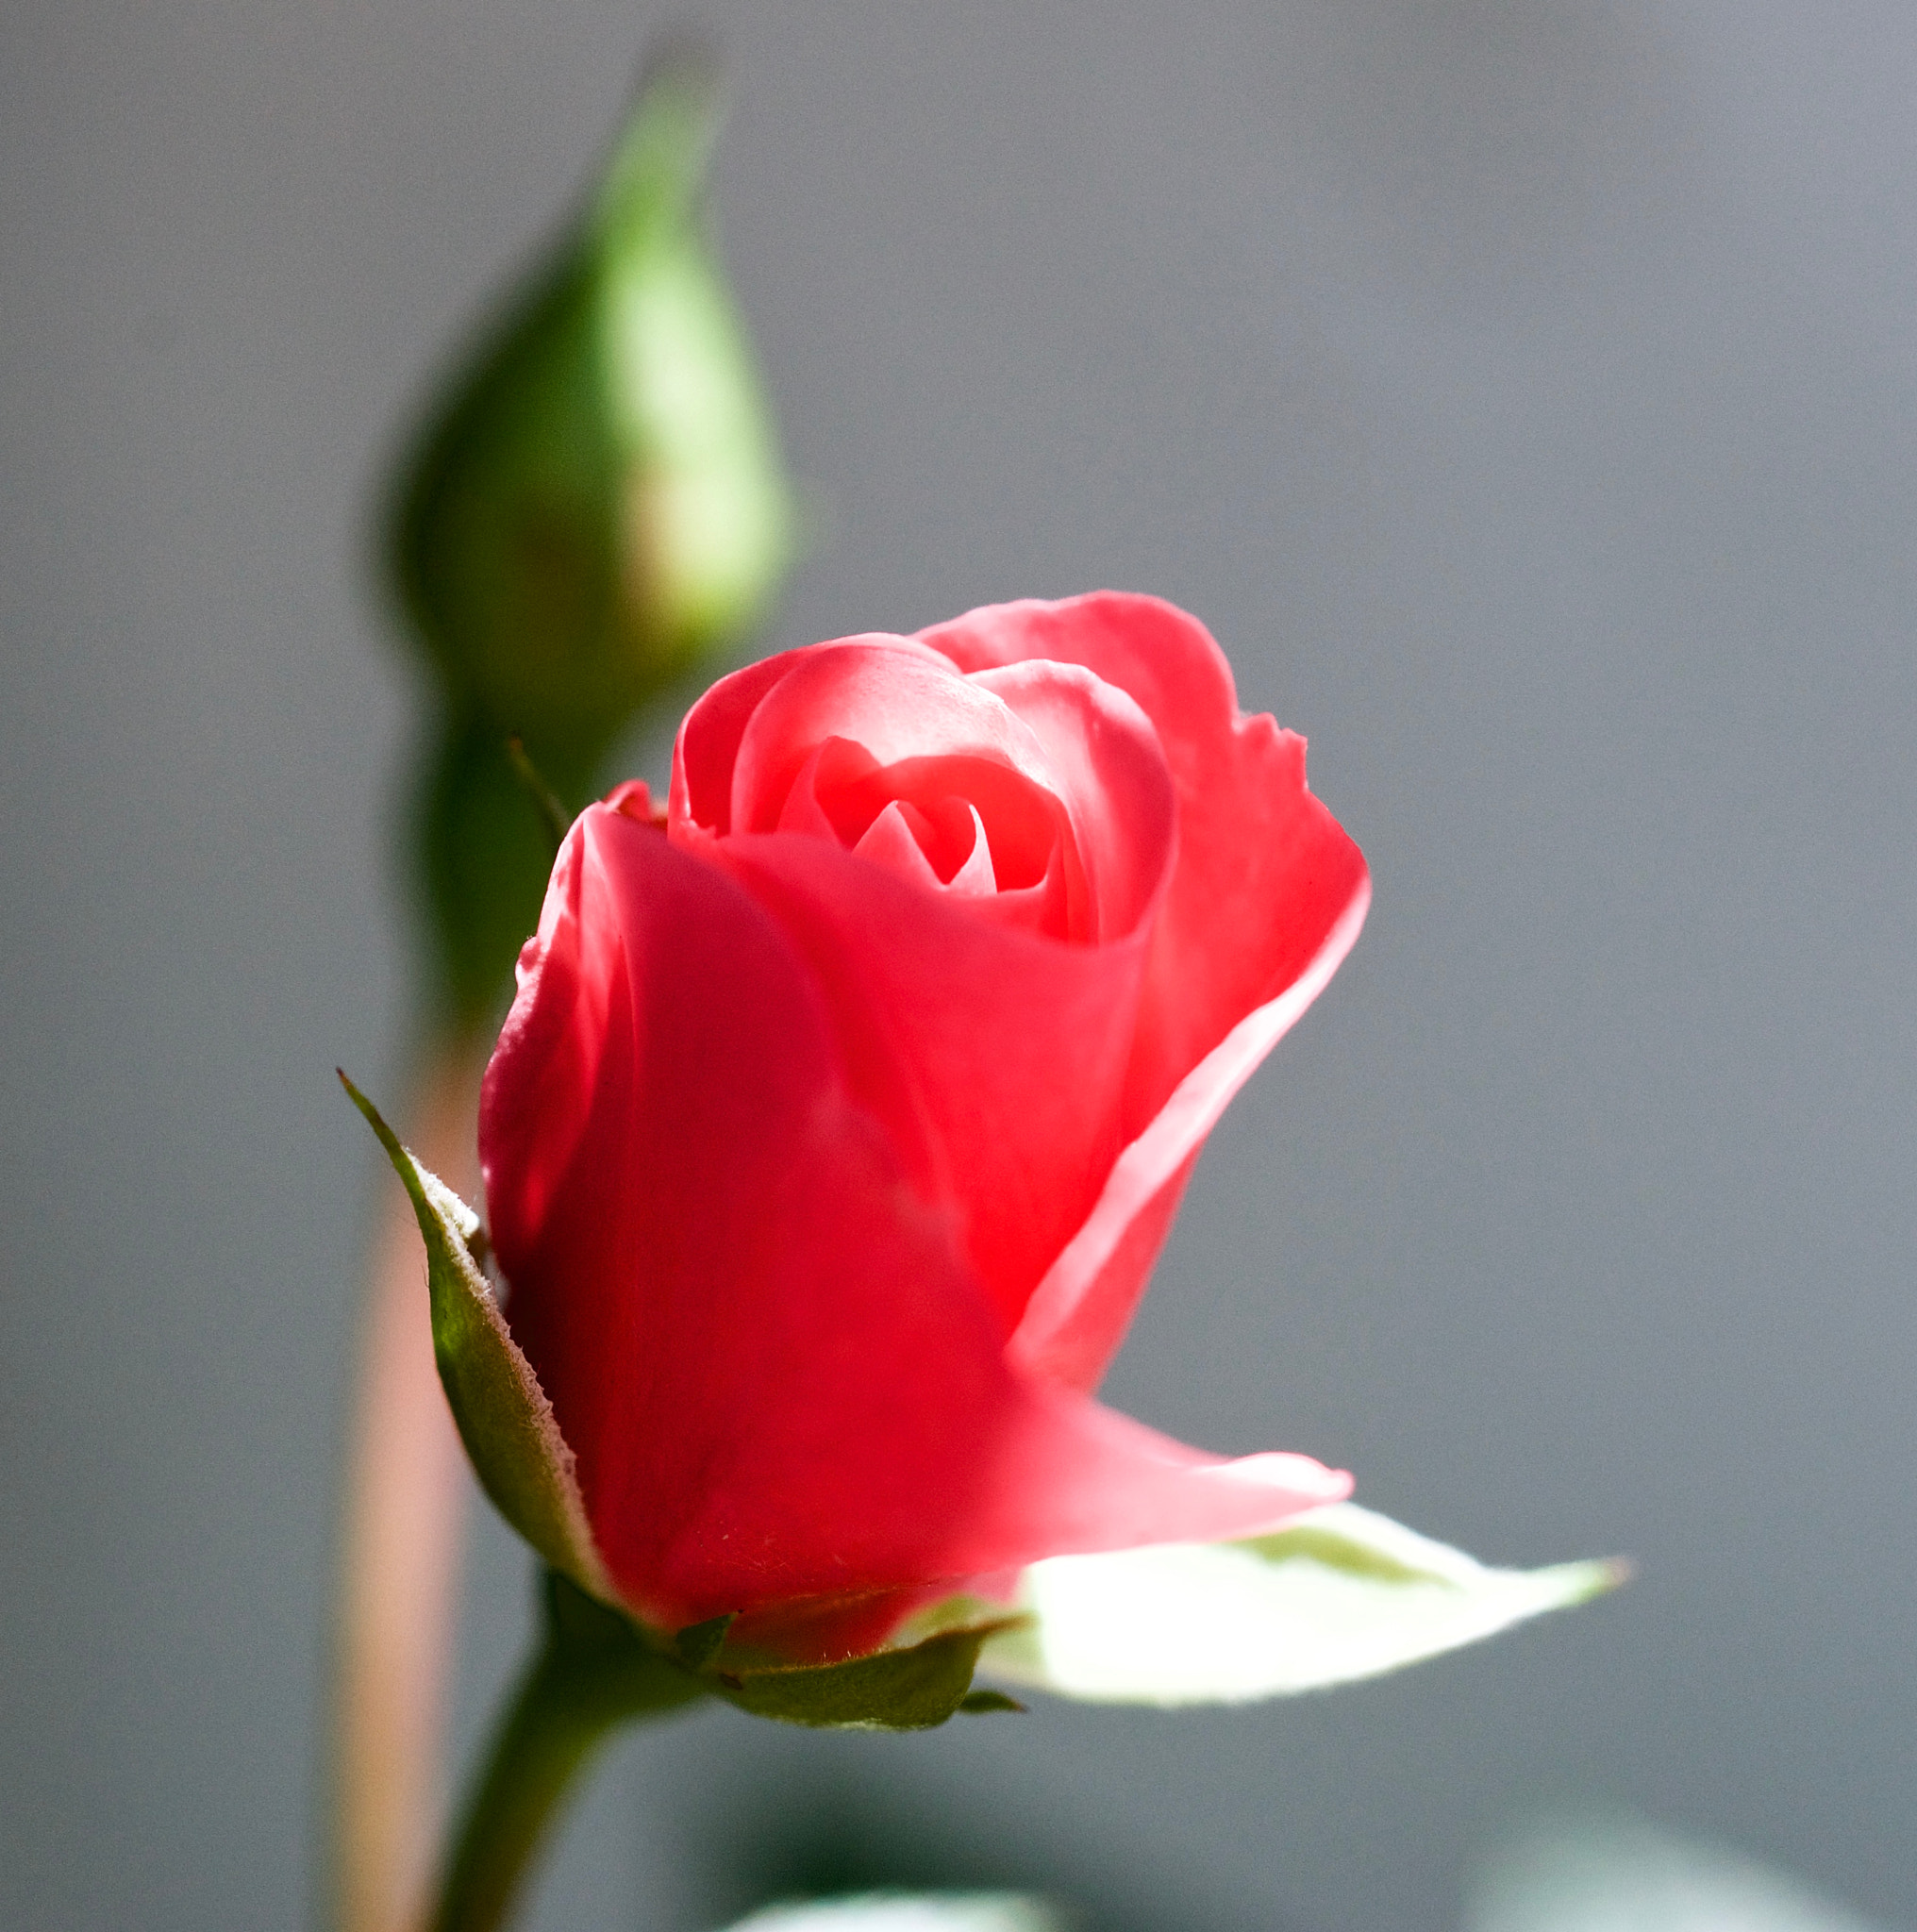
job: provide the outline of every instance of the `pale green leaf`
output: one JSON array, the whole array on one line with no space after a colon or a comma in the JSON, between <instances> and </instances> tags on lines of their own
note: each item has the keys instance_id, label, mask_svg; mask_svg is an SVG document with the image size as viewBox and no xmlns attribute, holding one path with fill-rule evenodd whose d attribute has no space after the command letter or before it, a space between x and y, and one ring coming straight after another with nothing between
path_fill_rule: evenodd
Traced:
<instances>
[{"instance_id":1,"label":"pale green leaf","mask_svg":"<svg viewBox=\"0 0 1917 1932\"><path fill-rule=\"evenodd\" d=\"M1529 1572L1497 1571L1358 1506L1342 1504L1313 1510L1275 1534L1247 1541L1211 1545L1170 1544L1108 1554L1047 1558L1024 1572L1015 1607L1027 1620L992 1639L980 1667L994 1677L1085 1700L1169 1706L1240 1702L1307 1690L1372 1676L1493 1634L1537 1614L1584 1601L1623 1580L1621 1565L1586 1561Z\"/></svg>"}]
</instances>

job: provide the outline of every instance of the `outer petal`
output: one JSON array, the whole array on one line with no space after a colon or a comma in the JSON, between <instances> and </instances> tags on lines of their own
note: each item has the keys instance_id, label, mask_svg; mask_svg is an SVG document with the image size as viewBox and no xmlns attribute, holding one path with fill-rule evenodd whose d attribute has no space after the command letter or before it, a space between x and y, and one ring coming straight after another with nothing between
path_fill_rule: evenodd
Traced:
<instances>
[{"instance_id":1,"label":"outer petal","mask_svg":"<svg viewBox=\"0 0 1917 1932\"><path fill-rule=\"evenodd\" d=\"M1092 1212L1058 1257L1027 1304L1011 1345L1013 1357L1028 1371L1082 1390L1094 1387L1122 1341L1204 1140L1245 1079L1314 999L1356 941L1369 905L1369 879L1360 879L1360 890L1303 974L1241 1022L1180 1084L1151 1124L1117 1158Z\"/></svg>"},{"instance_id":2,"label":"outer petal","mask_svg":"<svg viewBox=\"0 0 1917 1932\"><path fill-rule=\"evenodd\" d=\"M482 1150L497 1254L512 1290L507 1315L575 1450L587 1509L609 1570L632 1601L667 1626L770 1599L888 1583L925 1560L929 1528L962 1515L976 1459L972 1446L1003 1386L993 1323L952 1257L943 1228L904 1188L879 1131L847 1100L809 978L774 924L727 879L648 828L596 807L570 833L483 1097Z\"/></svg>"},{"instance_id":3,"label":"outer petal","mask_svg":"<svg viewBox=\"0 0 1917 1932\"><path fill-rule=\"evenodd\" d=\"M777 1905L762 1908L730 1928L730 1932L1063 1932L1064 1921L1042 1899L1010 1891L970 1890L917 1893L892 1891L825 1901Z\"/></svg>"},{"instance_id":4,"label":"outer petal","mask_svg":"<svg viewBox=\"0 0 1917 1932\"><path fill-rule=\"evenodd\" d=\"M595 807L571 833L485 1092L481 1136L497 1253L513 1290L508 1316L575 1452L586 1507L609 1570L631 1602L665 1627L809 1596L889 1591L1023 1565L1043 1555L1255 1533L1343 1492L1346 1481L1298 1457L1221 1464L1094 1406L1027 1382L1004 1364L996 1327L942 1224L907 1188L882 1131L850 1098L811 978L776 925L720 872L633 821Z\"/></svg>"},{"instance_id":5,"label":"outer petal","mask_svg":"<svg viewBox=\"0 0 1917 1932\"><path fill-rule=\"evenodd\" d=\"M965 1542L953 1545L951 1575L979 1576L1005 1572L1022 1560L1014 1551L1075 1554L1127 1549L1172 1541L1213 1541L1266 1533L1263 1529L1198 1526L1259 1523L1274 1528L1308 1508L1346 1498L1352 1478L1299 1455L1267 1452L1231 1460L1189 1448L1089 1399L1026 1382L1015 1418L1000 1436L991 1455L992 1479L975 1504Z\"/></svg>"},{"instance_id":6,"label":"outer petal","mask_svg":"<svg viewBox=\"0 0 1917 1932\"><path fill-rule=\"evenodd\" d=\"M1265 716L1242 717L1224 654L1195 619L1155 598L1103 591L1056 604L1031 601L984 608L920 636L970 673L1041 658L1079 664L1129 692L1155 724L1172 773L1179 808L1179 860L1158 921L1125 1100L1126 1148L1094 1212L1033 1299L1019 1347L1028 1366L1084 1387L1095 1381L1122 1336L1172 1217L1197 1146L1243 1079L1326 982L1356 937L1368 905L1369 882L1361 853L1306 786L1303 741Z\"/></svg>"}]
</instances>

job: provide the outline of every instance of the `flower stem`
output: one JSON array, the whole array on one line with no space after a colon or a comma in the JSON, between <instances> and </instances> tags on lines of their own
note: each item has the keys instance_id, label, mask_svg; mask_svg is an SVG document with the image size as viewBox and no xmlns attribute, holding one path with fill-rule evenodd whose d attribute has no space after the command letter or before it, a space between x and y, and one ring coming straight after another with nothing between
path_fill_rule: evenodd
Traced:
<instances>
[{"instance_id":1,"label":"flower stem","mask_svg":"<svg viewBox=\"0 0 1917 1932\"><path fill-rule=\"evenodd\" d=\"M622 1724L675 1708L704 1694L692 1675L648 1646L632 1625L550 1571L544 1577L545 1625L542 1646L522 1678L469 1799L431 1923L435 1932L491 1932L506 1924L540 1849L577 1773Z\"/></svg>"},{"instance_id":2,"label":"flower stem","mask_svg":"<svg viewBox=\"0 0 1917 1932\"><path fill-rule=\"evenodd\" d=\"M442 1710L453 1649L454 1611L470 1486L464 1457L434 1365L422 1246L412 1209L402 1191L388 1189L369 1268L363 1306L335 1625L334 1712L331 1736L335 1846L330 1913L336 1932L417 1932L439 1823ZM488 1042L475 1035L426 1033L421 1045L406 1124L422 1159L461 1194L476 1190L474 1122Z\"/></svg>"}]
</instances>

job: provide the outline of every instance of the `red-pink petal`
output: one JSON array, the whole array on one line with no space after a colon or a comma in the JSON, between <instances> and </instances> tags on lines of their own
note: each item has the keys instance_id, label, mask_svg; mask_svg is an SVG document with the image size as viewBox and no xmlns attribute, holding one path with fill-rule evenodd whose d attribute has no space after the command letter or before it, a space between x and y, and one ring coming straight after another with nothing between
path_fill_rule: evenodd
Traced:
<instances>
[{"instance_id":1,"label":"red-pink petal","mask_svg":"<svg viewBox=\"0 0 1917 1932\"><path fill-rule=\"evenodd\" d=\"M1050 774L1032 734L1009 708L968 679L955 676L939 658L882 641L853 641L811 650L762 696L741 736L733 766L729 824L734 833L775 830L788 791L816 746L836 736L860 746L881 768L909 759L947 757L980 758L1003 765L1047 791Z\"/></svg>"},{"instance_id":2,"label":"red-pink petal","mask_svg":"<svg viewBox=\"0 0 1917 1932\"><path fill-rule=\"evenodd\" d=\"M632 819L594 807L570 833L484 1096L481 1140L496 1247L512 1290L508 1313L576 1454L587 1509L611 1572L637 1608L666 1626L804 1598L910 1589L939 1578L1008 1569L1052 1553L1252 1533L1344 1491L1344 1480L1296 1457L1223 1464L1009 1370L985 1303L955 1254L948 1227L907 1188L883 1131L850 1097L815 987L780 929L720 872ZM790 840L874 878L877 873L818 841Z\"/></svg>"},{"instance_id":3,"label":"red-pink petal","mask_svg":"<svg viewBox=\"0 0 1917 1932\"><path fill-rule=\"evenodd\" d=\"M1228 663L1202 624L1158 598L1106 591L1054 603L1028 601L984 608L921 634L921 640L969 672L1040 658L1083 665L1136 700L1158 729L1176 792L1179 815L1179 859L1159 928L1128 1109L1131 1131L1142 1132L1177 1084L1249 1012L1277 996L1317 960L1330 933L1365 891L1367 870L1356 845L1306 787L1304 741L1267 717L1240 715Z\"/></svg>"},{"instance_id":4,"label":"red-pink petal","mask_svg":"<svg viewBox=\"0 0 1917 1932\"><path fill-rule=\"evenodd\" d=\"M1193 1151L1231 1093L1330 976L1361 925L1370 891L1362 854L1306 786L1304 741L1265 716L1241 716L1228 665L1205 628L1183 611L1151 597L1103 591L1058 603L1028 601L987 608L922 633L921 640L972 674L1039 659L1079 664L1131 694L1154 723L1172 774L1179 809L1178 862L1159 916L1125 1102L1125 1137L1133 1149L1115 1169L1098 1208L1035 1295L1018 1345L1024 1359L1079 1387L1091 1385L1120 1341L1174 1212Z\"/></svg>"},{"instance_id":5,"label":"red-pink petal","mask_svg":"<svg viewBox=\"0 0 1917 1932\"><path fill-rule=\"evenodd\" d=\"M1020 1566L1045 1554L1087 1554L1164 1542L1221 1541L1262 1534L1304 1510L1344 1499L1353 1489L1350 1476L1299 1455L1268 1452L1229 1460L1194 1450L1085 1397L1029 1382L1015 1420L992 1447L992 1476L973 1507L965 1544L952 1548L965 1574L982 1575Z\"/></svg>"},{"instance_id":6,"label":"red-pink petal","mask_svg":"<svg viewBox=\"0 0 1917 1932\"><path fill-rule=\"evenodd\" d=\"M979 673L964 681L997 696L1043 746L1050 783L1070 814L1077 852L1092 885L1094 923L1087 937L1104 941L1122 938L1156 908L1172 866L1176 841L1176 805L1163 751L1149 720L1126 693L1075 666L1031 662Z\"/></svg>"},{"instance_id":7,"label":"red-pink petal","mask_svg":"<svg viewBox=\"0 0 1917 1932\"><path fill-rule=\"evenodd\" d=\"M923 1197L948 1205L964 1253L1010 1334L1033 1289L1092 1209L1122 1145L1118 1125L1145 952L1146 931L1103 946L1068 944L978 917L974 908L993 903L924 889L821 839L745 835L700 848L780 924L804 960L827 1011L853 1094L881 1121Z\"/></svg>"},{"instance_id":8,"label":"red-pink petal","mask_svg":"<svg viewBox=\"0 0 1917 1932\"><path fill-rule=\"evenodd\" d=\"M675 741L669 804L672 822L678 825L697 824L719 836L731 830L730 808L732 777L741 739L760 701L795 668L815 654L847 645L880 645L913 653L925 649L912 640L882 634L870 634L797 648L748 665L717 681L692 708Z\"/></svg>"},{"instance_id":9,"label":"red-pink petal","mask_svg":"<svg viewBox=\"0 0 1917 1932\"><path fill-rule=\"evenodd\" d=\"M571 833L514 1014L488 1075L481 1144L497 1253L512 1290L507 1312L576 1455L586 1507L610 1571L641 1609L667 1624L790 1597L892 1586L935 1571L1016 1393L1000 1356L1000 1329L954 1254L947 1225L907 1188L878 1126L850 1100L809 976L775 925L722 874L647 828L592 808Z\"/></svg>"},{"instance_id":10,"label":"red-pink petal","mask_svg":"<svg viewBox=\"0 0 1917 1932\"><path fill-rule=\"evenodd\" d=\"M857 857L879 865L924 891L938 891L943 888L906 814L907 809L894 800L874 820L854 849Z\"/></svg>"},{"instance_id":11,"label":"red-pink petal","mask_svg":"<svg viewBox=\"0 0 1917 1932\"><path fill-rule=\"evenodd\" d=\"M1253 1011L1184 1079L1145 1131L1115 1161L1095 1208L1058 1257L1027 1305L1011 1344L1012 1358L1032 1373L1080 1390L1094 1387L1122 1341L1204 1140L1245 1079L1312 1001L1355 942L1369 905L1366 881L1309 966L1275 999Z\"/></svg>"}]
</instances>

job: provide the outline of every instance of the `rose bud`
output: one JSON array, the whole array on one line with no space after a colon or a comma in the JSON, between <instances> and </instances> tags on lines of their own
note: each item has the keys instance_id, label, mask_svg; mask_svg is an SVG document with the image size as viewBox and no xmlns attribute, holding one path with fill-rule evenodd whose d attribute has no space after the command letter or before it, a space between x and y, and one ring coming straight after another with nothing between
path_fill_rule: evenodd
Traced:
<instances>
[{"instance_id":1,"label":"rose bud","mask_svg":"<svg viewBox=\"0 0 1917 1932\"><path fill-rule=\"evenodd\" d=\"M395 520L392 564L408 615L452 696L521 732L553 763L608 742L642 701L697 653L738 637L762 610L789 558L789 508L774 434L742 324L710 253L698 204L720 114L714 65L691 45L675 45L653 61L598 187L548 261L446 391L407 465Z\"/></svg>"},{"instance_id":2,"label":"rose bud","mask_svg":"<svg viewBox=\"0 0 1917 1932\"><path fill-rule=\"evenodd\" d=\"M552 1565L680 1647L739 1699L763 1695L725 1663L813 1663L875 1652L946 1674L901 1719L885 1704L786 1703L769 1713L817 1721L931 1722L957 1707L979 1655L1003 1676L1083 1696L1177 1702L1258 1695L1372 1674L1592 1591L1613 1573L1578 1564L1524 1576L1487 1569L1343 1502L1350 1478L1292 1453L1227 1458L1180 1444L1101 1406L1092 1393L1125 1334L1205 1137L1234 1092L1329 978L1359 933L1370 891L1360 852L1307 788L1303 740L1238 710L1228 665L1197 621L1149 597L1107 594L989 608L911 637L861 636L786 653L722 679L682 724L664 813L634 784L587 810L567 834L483 1091L479 1136L504 1318L461 1242L472 1226L389 1141L438 1253L433 1288L442 1370L483 1482Z\"/></svg>"}]
</instances>

